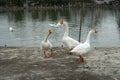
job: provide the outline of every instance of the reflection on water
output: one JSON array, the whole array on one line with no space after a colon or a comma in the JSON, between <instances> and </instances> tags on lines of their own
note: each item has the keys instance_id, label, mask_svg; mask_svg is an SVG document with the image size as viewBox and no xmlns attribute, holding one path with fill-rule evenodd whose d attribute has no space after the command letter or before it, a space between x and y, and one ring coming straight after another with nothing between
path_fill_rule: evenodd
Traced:
<instances>
[{"instance_id":1,"label":"reflection on water","mask_svg":"<svg viewBox=\"0 0 120 80\"><path fill-rule=\"evenodd\" d=\"M91 38L91 44L92 46L101 47L111 46L114 47L119 46L120 48L120 19L119 14L120 16L120 10L100 9L101 8L89 9L77 9L73 8L75 9L47 9L39 10L27 11L23 10L19 11L3 12L0 12L0 46L4 46L5 44L9 46L32 46L39 47L41 42L47 34L47 30L50 29L54 30L53 31L53 34L51 35L49 39L53 44L55 46L61 46L62 44L61 40L64 32L64 27L62 26L58 28L57 29L49 26L49 23L52 23L57 22L62 19L65 19L69 24L69 30L70 28L69 35L72 37L77 40L79 40L79 35L80 21L82 16L81 38L80 39L81 42L84 42L89 31L91 29L96 27L98 31L98 33L92 35ZM9 27L13 27L14 28L14 32L10 32L9 29Z\"/></svg>"}]
</instances>

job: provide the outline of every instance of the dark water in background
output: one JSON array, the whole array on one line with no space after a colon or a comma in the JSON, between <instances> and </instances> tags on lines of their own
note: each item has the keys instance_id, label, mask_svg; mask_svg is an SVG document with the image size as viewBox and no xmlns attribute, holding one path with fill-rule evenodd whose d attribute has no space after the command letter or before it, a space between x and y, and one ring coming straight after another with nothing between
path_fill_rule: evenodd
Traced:
<instances>
[{"instance_id":1,"label":"dark water in background","mask_svg":"<svg viewBox=\"0 0 120 80\"><path fill-rule=\"evenodd\" d=\"M83 16L82 20L81 37L81 42L84 42L89 31L91 29L95 27L97 28L98 32L98 33L91 35L91 46L102 47L120 47L120 10L103 9L99 8L94 9L90 9L84 8L86 9L79 9L76 8L72 9L50 9L34 10L28 11L26 10L16 11L0 12L0 46L4 46L5 44L9 46L16 46L35 47L39 47L41 42L47 34L47 30L50 29L54 30L53 31L53 33L49 38L49 40L52 42L53 46L61 46L62 44L61 40L64 32L64 27L62 26L56 29L50 26L49 27L49 23L55 23L62 19L65 19L69 24L69 35L74 38L74 39L79 40L79 32L81 16ZM13 27L14 28L14 32L10 32L9 29L9 27Z\"/></svg>"}]
</instances>

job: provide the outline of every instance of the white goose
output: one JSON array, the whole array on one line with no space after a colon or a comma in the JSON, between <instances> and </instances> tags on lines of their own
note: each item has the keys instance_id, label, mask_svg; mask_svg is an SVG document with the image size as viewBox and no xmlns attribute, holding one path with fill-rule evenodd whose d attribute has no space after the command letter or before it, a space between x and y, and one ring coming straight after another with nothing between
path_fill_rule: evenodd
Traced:
<instances>
[{"instance_id":1,"label":"white goose","mask_svg":"<svg viewBox=\"0 0 120 80\"><path fill-rule=\"evenodd\" d=\"M41 48L44 53L44 58L48 58L47 54L46 56L46 51L49 50L51 50L51 54L50 57L53 57L52 49L52 45L48 39L49 35L53 32L50 30L48 30L48 34L46 38L41 42Z\"/></svg>"},{"instance_id":2,"label":"white goose","mask_svg":"<svg viewBox=\"0 0 120 80\"><path fill-rule=\"evenodd\" d=\"M11 27L9 27L10 32L13 32L13 28Z\"/></svg>"},{"instance_id":3,"label":"white goose","mask_svg":"<svg viewBox=\"0 0 120 80\"><path fill-rule=\"evenodd\" d=\"M85 42L78 45L70 51L72 53L76 53L77 56L78 54L80 58L79 58L81 62L84 62L85 61L83 57L81 55L88 52L90 49L90 37L91 33L95 32L93 33L95 33L96 29L92 29L94 30L90 30L88 34L87 38Z\"/></svg>"},{"instance_id":4,"label":"white goose","mask_svg":"<svg viewBox=\"0 0 120 80\"><path fill-rule=\"evenodd\" d=\"M64 35L62 39L63 44L67 47L69 51L73 49L75 47L80 44L78 41L70 37L69 36L69 27L67 22L63 20L62 21L61 19L60 24L63 24L65 26L65 30Z\"/></svg>"}]
</instances>

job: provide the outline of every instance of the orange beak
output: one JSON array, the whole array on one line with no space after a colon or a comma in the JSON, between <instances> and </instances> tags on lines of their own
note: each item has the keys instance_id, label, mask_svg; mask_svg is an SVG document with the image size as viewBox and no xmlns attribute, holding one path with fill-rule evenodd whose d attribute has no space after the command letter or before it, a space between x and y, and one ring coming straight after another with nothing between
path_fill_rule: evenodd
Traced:
<instances>
[{"instance_id":1,"label":"orange beak","mask_svg":"<svg viewBox=\"0 0 120 80\"><path fill-rule=\"evenodd\" d=\"M62 20L61 19L60 24L64 24L64 20Z\"/></svg>"}]
</instances>

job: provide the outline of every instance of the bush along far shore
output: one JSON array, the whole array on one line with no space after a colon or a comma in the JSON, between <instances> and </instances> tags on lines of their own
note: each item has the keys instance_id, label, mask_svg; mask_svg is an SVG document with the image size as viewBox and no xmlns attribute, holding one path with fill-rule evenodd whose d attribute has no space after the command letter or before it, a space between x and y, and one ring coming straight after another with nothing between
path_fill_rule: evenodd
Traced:
<instances>
[{"instance_id":1,"label":"bush along far shore","mask_svg":"<svg viewBox=\"0 0 120 80\"><path fill-rule=\"evenodd\" d=\"M0 11L12 10L16 10L29 9L39 9L46 8L44 9L58 8L116 8L114 9L118 8L119 10L120 6L120 5L101 5L90 3L86 3L82 4L79 3L75 4L69 4L55 5L49 5L51 4L47 5L49 4L45 4L34 6L0 6Z\"/></svg>"}]
</instances>

